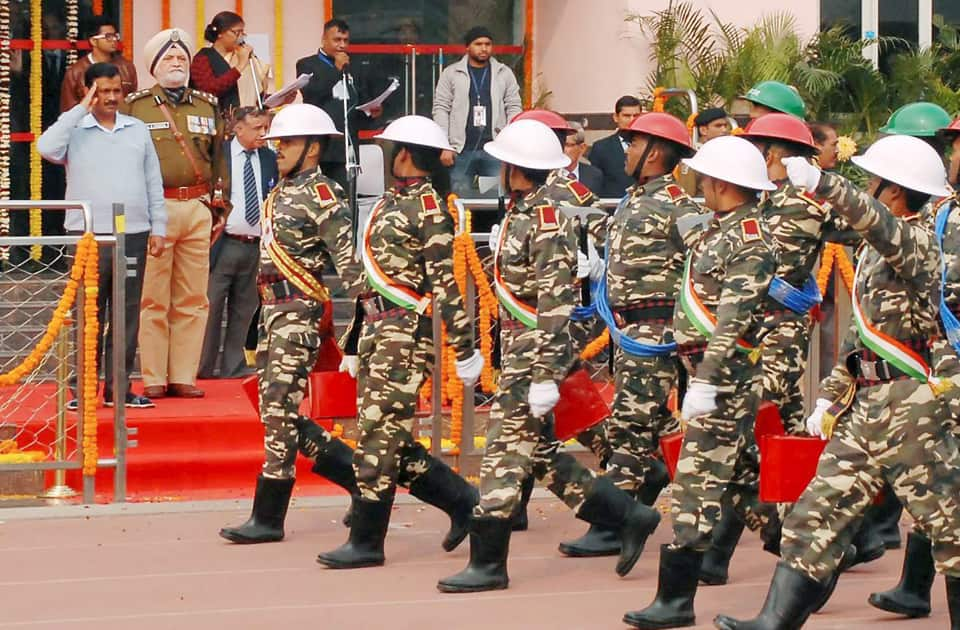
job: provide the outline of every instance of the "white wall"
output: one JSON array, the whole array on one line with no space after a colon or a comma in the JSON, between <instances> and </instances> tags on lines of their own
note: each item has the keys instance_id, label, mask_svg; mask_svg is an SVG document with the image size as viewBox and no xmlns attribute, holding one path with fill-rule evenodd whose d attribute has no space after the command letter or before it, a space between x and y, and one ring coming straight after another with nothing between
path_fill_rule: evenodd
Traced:
<instances>
[{"instance_id":1,"label":"white wall","mask_svg":"<svg viewBox=\"0 0 960 630\"><path fill-rule=\"evenodd\" d=\"M635 23L623 21L629 13L641 14L666 8L669 0L535 0L534 57L534 96L539 88L553 92L550 106L560 112L610 112L616 99L625 94L646 93L646 78L652 67L648 59L650 44ZM748 26L755 22L761 13L788 10L796 17L799 31L807 38L819 29L819 0L769 0L761 5L758 0L693 0L706 14L711 8L722 21Z\"/></svg>"}]
</instances>

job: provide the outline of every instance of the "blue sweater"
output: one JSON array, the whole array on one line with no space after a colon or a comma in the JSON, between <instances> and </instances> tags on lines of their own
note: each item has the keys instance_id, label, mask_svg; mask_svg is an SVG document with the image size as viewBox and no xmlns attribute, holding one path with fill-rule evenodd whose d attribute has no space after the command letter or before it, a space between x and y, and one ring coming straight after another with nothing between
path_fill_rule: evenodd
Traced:
<instances>
[{"instance_id":1,"label":"blue sweater","mask_svg":"<svg viewBox=\"0 0 960 630\"><path fill-rule=\"evenodd\" d=\"M127 233L149 232L155 236L165 236L167 219L159 159L148 130L143 122L135 118L118 113L113 130L103 129L83 105L78 104L64 113L37 140L37 149L44 158L54 163L66 165L67 179L66 200L90 202L94 219L94 232L104 234L112 233L113 202L124 203ZM67 210L65 226L68 231L80 231L84 229L82 211Z\"/></svg>"}]
</instances>

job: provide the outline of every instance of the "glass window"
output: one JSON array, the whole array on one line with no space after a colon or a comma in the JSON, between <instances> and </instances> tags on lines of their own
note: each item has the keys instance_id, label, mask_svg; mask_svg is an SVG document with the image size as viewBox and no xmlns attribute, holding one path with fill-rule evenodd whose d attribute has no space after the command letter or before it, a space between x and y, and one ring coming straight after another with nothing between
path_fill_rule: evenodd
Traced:
<instances>
[{"instance_id":1,"label":"glass window","mask_svg":"<svg viewBox=\"0 0 960 630\"><path fill-rule=\"evenodd\" d=\"M880 50L879 61L879 69L886 74L889 70L889 63L890 57L910 46L916 46L918 42L919 32L918 16L919 12L919 0L879 0L879 35L883 37L896 37L905 40L903 43L886 46Z\"/></svg>"},{"instance_id":2,"label":"glass window","mask_svg":"<svg viewBox=\"0 0 960 630\"><path fill-rule=\"evenodd\" d=\"M862 24L861 0L820 0L820 30L827 30L837 25L843 25L850 38L860 39Z\"/></svg>"},{"instance_id":3,"label":"glass window","mask_svg":"<svg viewBox=\"0 0 960 630\"><path fill-rule=\"evenodd\" d=\"M951 26L955 29L960 29L960 3L956 0L933 0L933 7L934 22L933 33L933 41L938 41L939 31L938 22L939 24L941 19L943 24Z\"/></svg>"}]
</instances>

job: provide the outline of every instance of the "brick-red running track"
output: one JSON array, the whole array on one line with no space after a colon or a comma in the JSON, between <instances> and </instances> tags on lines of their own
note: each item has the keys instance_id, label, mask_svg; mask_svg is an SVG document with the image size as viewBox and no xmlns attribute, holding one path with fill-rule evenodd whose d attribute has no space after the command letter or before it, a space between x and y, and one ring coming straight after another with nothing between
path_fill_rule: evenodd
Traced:
<instances>
[{"instance_id":1,"label":"brick-red running track","mask_svg":"<svg viewBox=\"0 0 960 630\"><path fill-rule=\"evenodd\" d=\"M387 566L353 571L329 571L314 563L315 554L341 544L347 532L339 523L346 503L343 497L302 500L290 510L286 541L276 544L236 547L216 536L220 525L240 522L248 515L248 502L46 508L0 509L0 627L77 630L230 629L306 628L317 629L532 629L622 630L622 612L648 604L656 589L657 546L669 538L669 518L665 518L631 576L620 580L613 571L613 558L567 559L556 551L557 542L585 530L558 501L538 493L532 504L531 530L512 536L509 590L475 595L442 595L435 590L435 581L464 567L468 546L445 555L438 544L448 522L440 513L404 497L395 509L387 542ZM806 628L903 628L907 630L948 627L942 577L934 585L934 616L923 620L902 620L867 606L868 593L894 585L903 553L893 550L880 560L845 575L829 605L809 622ZM757 537L747 534L734 559L731 584L721 587L701 587L697 600L698 627L712 627L711 620L718 611L751 615L761 606L775 559L761 551Z\"/></svg>"}]
</instances>

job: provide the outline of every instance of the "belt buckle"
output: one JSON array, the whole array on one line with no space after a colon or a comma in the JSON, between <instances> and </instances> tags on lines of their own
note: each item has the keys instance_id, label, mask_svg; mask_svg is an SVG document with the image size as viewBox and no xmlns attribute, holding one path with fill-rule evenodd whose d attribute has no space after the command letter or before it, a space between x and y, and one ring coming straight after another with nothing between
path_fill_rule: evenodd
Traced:
<instances>
[{"instance_id":1,"label":"belt buckle","mask_svg":"<svg viewBox=\"0 0 960 630\"><path fill-rule=\"evenodd\" d=\"M362 300L361 304L365 314L369 317L373 317L377 316L380 312L380 310L377 297L373 297Z\"/></svg>"},{"instance_id":2,"label":"belt buckle","mask_svg":"<svg viewBox=\"0 0 960 630\"><path fill-rule=\"evenodd\" d=\"M276 297L271 284L263 284L260 288L260 292L262 297L264 301L276 301Z\"/></svg>"},{"instance_id":3,"label":"belt buckle","mask_svg":"<svg viewBox=\"0 0 960 630\"><path fill-rule=\"evenodd\" d=\"M189 187L183 186L177 188L177 200L181 201L185 201L189 200Z\"/></svg>"},{"instance_id":4,"label":"belt buckle","mask_svg":"<svg viewBox=\"0 0 960 630\"><path fill-rule=\"evenodd\" d=\"M625 321L621 313L614 311L613 316L614 320L618 327L622 327L625 325Z\"/></svg>"},{"instance_id":5,"label":"belt buckle","mask_svg":"<svg viewBox=\"0 0 960 630\"><path fill-rule=\"evenodd\" d=\"M878 381L880 380L877 368L877 361L866 361L861 359L859 362L859 368L862 376L865 380L874 381Z\"/></svg>"}]
</instances>

